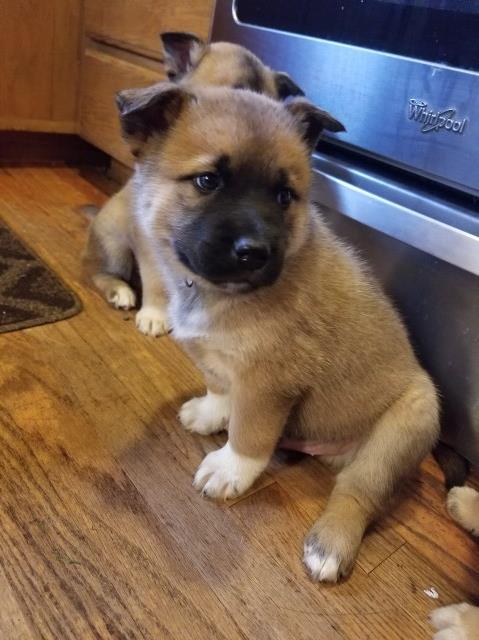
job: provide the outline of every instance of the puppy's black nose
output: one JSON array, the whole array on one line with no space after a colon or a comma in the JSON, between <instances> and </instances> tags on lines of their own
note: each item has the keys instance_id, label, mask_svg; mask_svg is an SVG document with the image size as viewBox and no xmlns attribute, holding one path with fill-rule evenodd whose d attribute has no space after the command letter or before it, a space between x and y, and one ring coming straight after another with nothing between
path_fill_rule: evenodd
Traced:
<instances>
[{"instance_id":1,"label":"puppy's black nose","mask_svg":"<svg viewBox=\"0 0 479 640\"><path fill-rule=\"evenodd\" d=\"M251 238L245 237L235 240L234 247L234 252L239 270L254 271L261 269L268 262L271 253L270 248L265 242Z\"/></svg>"}]
</instances>

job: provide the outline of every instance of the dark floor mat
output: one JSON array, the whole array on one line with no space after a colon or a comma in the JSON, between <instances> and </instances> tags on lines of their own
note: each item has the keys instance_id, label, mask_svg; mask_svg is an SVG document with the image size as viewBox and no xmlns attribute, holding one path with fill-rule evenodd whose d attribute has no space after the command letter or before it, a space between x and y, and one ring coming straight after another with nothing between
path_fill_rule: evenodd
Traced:
<instances>
[{"instance_id":1,"label":"dark floor mat","mask_svg":"<svg viewBox=\"0 0 479 640\"><path fill-rule=\"evenodd\" d=\"M28 248L18 239L4 222L0 220L0 333L53 322L67 318L79 312L82 307L80 302L74 293Z\"/></svg>"}]
</instances>

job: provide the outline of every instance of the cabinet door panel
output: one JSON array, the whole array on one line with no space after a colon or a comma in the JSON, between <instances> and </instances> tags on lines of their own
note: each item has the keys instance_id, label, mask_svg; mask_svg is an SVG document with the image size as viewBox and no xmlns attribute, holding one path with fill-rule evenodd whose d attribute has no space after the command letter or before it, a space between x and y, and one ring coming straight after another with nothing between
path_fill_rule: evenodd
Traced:
<instances>
[{"instance_id":1,"label":"cabinet door panel","mask_svg":"<svg viewBox=\"0 0 479 640\"><path fill-rule=\"evenodd\" d=\"M171 0L86 0L85 9L85 29L88 36L159 59L161 55L159 39L159 33L163 31L185 31L192 32L205 39L208 37L211 18L214 4L213 0L193 0L187 1Z\"/></svg>"},{"instance_id":2,"label":"cabinet door panel","mask_svg":"<svg viewBox=\"0 0 479 640\"><path fill-rule=\"evenodd\" d=\"M164 78L161 73L140 66L103 52L87 48L84 55L82 70L82 83L80 107L81 111L80 132L83 137L118 160L132 167L132 159L127 146L122 140L115 103L115 94L120 90L127 88L145 86L152 84Z\"/></svg>"}]
</instances>

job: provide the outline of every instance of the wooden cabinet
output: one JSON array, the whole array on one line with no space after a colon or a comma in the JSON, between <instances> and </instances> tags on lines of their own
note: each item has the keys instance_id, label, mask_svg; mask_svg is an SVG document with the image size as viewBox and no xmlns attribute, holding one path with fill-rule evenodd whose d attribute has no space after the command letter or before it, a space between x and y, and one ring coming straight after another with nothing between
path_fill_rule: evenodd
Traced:
<instances>
[{"instance_id":1,"label":"wooden cabinet","mask_svg":"<svg viewBox=\"0 0 479 640\"><path fill-rule=\"evenodd\" d=\"M82 0L0 0L0 130L76 132L78 119L77 106L80 54L81 18Z\"/></svg>"},{"instance_id":2,"label":"wooden cabinet","mask_svg":"<svg viewBox=\"0 0 479 640\"><path fill-rule=\"evenodd\" d=\"M114 97L120 89L149 85L164 78L161 62L161 48L159 34L163 31L190 31L207 40L214 1L208 0L85 0L84 21L84 40L82 60L82 77L80 91L80 104L79 131L82 136L118 160L131 166L133 161L120 135Z\"/></svg>"},{"instance_id":3,"label":"wooden cabinet","mask_svg":"<svg viewBox=\"0 0 479 640\"><path fill-rule=\"evenodd\" d=\"M135 87L146 86L159 80L163 76L158 72L122 59L116 55L110 53L89 48L85 52L83 60L83 68L80 98L80 111L81 115L80 132L83 137L126 165L131 165L132 161L128 148L121 138L119 123L115 101L115 95L119 90L129 87Z\"/></svg>"},{"instance_id":4,"label":"wooden cabinet","mask_svg":"<svg viewBox=\"0 0 479 640\"><path fill-rule=\"evenodd\" d=\"M202 37L208 37L210 18L213 6L213 0L86 0L85 7L85 29L91 38L112 44L122 48L129 49L156 59L160 59L159 33L165 31L177 31L192 32Z\"/></svg>"},{"instance_id":5,"label":"wooden cabinet","mask_svg":"<svg viewBox=\"0 0 479 640\"><path fill-rule=\"evenodd\" d=\"M121 138L114 96L120 89L148 85L164 78L161 62L162 53L159 34L164 31L190 31L207 40L215 0L0 0L0 130L13 130L76 133L123 163L132 165L128 149Z\"/></svg>"}]
</instances>

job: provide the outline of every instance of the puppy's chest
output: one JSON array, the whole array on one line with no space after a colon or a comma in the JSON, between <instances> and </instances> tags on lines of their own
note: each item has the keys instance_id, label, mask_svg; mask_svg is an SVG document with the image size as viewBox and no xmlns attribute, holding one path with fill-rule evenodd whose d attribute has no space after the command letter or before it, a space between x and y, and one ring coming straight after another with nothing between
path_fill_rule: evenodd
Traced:
<instances>
[{"instance_id":1,"label":"puppy's chest","mask_svg":"<svg viewBox=\"0 0 479 640\"><path fill-rule=\"evenodd\" d=\"M230 379L230 372L235 360L235 350L226 334L214 330L212 326L209 312L202 304L201 300L196 296L194 291L183 292L179 295L172 296L169 309L169 314L174 338L181 343L189 354L204 371L209 371L220 377L225 381Z\"/></svg>"},{"instance_id":2,"label":"puppy's chest","mask_svg":"<svg viewBox=\"0 0 479 640\"><path fill-rule=\"evenodd\" d=\"M172 328L174 338L180 342L202 340L209 340L211 331L209 315L199 296L194 288L189 289L185 284L178 290L174 291L170 299L169 310L169 318Z\"/></svg>"}]
</instances>

